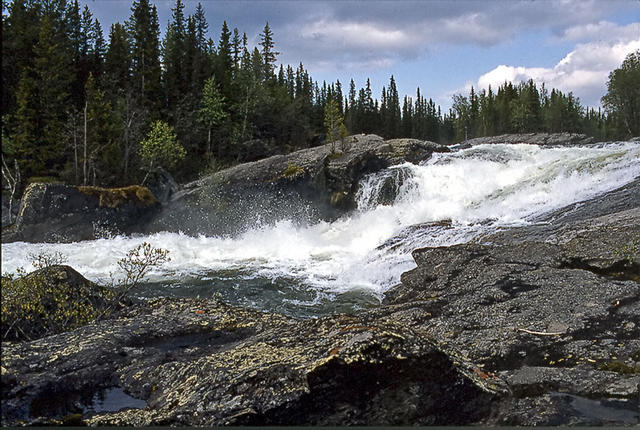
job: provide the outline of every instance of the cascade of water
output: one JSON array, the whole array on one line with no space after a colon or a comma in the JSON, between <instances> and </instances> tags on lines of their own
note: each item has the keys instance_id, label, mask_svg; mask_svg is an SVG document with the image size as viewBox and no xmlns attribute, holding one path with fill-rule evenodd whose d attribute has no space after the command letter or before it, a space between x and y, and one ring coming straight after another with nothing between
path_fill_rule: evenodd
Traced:
<instances>
[{"instance_id":1,"label":"cascade of water","mask_svg":"<svg viewBox=\"0 0 640 430\"><path fill-rule=\"evenodd\" d=\"M242 294L245 286L263 279L277 285L286 285L286 291L303 289L329 295L364 289L377 296L399 281L400 274L414 266L409 252L418 247L448 245L462 242L498 226L519 225L547 212L619 187L640 176L640 142L621 142L604 146L545 148L532 145L482 145L451 153L439 153L421 165L403 164L363 178L357 196L358 210L331 223L323 222L303 228L287 221L252 229L235 238L211 237L194 237L172 233L160 233L143 237L121 237L97 240L90 243L44 244L11 243L2 245L2 271L13 272L21 266L30 271L28 254L60 252L68 257L69 264L91 279L104 280L118 270L116 262L130 249L145 241L169 250L172 261L152 274L154 281L168 283L175 291L190 280L207 280L208 285L226 285ZM281 289L282 300L293 300Z\"/></svg>"}]
</instances>

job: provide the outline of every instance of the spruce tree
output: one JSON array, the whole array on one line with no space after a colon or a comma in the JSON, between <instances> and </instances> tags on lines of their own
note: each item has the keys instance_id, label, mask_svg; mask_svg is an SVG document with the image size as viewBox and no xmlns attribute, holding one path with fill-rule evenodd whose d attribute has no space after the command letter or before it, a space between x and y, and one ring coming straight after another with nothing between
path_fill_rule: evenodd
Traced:
<instances>
[{"instance_id":1,"label":"spruce tree","mask_svg":"<svg viewBox=\"0 0 640 430\"><path fill-rule=\"evenodd\" d=\"M146 106L155 109L160 99L159 95L161 74L160 59L159 32L160 33L156 7L150 5L149 0L134 0L131 9L132 13L127 25L129 36L131 40L132 68L132 76L134 93L142 102Z\"/></svg>"},{"instance_id":2,"label":"spruce tree","mask_svg":"<svg viewBox=\"0 0 640 430\"><path fill-rule=\"evenodd\" d=\"M268 22L267 22L260 36L261 40L259 44L261 48L262 61L264 67L263 71L265 80L269 80L273 78L276 60L279 53L273 49L275 48L273 37L273 33L270 28Z\"/></svg>"}]
</instances>

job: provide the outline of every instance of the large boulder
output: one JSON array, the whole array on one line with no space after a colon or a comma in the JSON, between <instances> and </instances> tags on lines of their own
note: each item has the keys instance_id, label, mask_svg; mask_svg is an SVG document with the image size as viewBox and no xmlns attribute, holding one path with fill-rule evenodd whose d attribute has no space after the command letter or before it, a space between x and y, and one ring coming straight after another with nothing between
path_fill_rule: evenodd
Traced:
<instances>
[{"instance_id":1,"label":"large boulder","mask_svg":"<svg viewBox=\"0 0 640 430\"><path fill-rule=\"evenodd\" d=\"M28 186L23 195L17 221L13 226L3 229L2 242L22 241L31 242L70 242L94 239L119 234L127 234L139 230L160 208L160 204L148 188L137 186L107 189L98 187L42 183L35 183Z\"/></svg>"},{"instance_id":2,"label":"large boulder","mask_svg":"<svg viewBox=\"0 0 640 430\"><path fill-rule=\"evenodd\" d=\"M354 208L358 181L365 175L407 161L416 163L429 158L433 152L446 152L449 148L434 143L410 139L397 139L386 141L375 135L359 135L346 138L345 142L338 142L298 151L232 167L186 185L163 209L148 226L147 232L168 231L182 231L186 233L215 235L236 233L245 227L287 219L300 222L310 222L322 219L333 219Z\"/></svg>"}]
</instances>

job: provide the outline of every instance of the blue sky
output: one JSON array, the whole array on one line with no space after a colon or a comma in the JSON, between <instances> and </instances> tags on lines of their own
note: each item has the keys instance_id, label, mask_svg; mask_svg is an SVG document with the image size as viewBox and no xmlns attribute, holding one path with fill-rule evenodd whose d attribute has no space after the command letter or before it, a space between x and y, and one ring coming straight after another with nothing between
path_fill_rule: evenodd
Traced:
<instances>
[{"instance_id":1,"label":"blue sky","mask_svg":"<svg viewBox=\"0 0 640 430\"><path fill-rule=\"evenodd\" d=\"M596 107L605 91L608 73L619 65L627 54L640 48L640 0L563 0L491 1L469 0L447 1L432 0L410 1L297 1L239 0L235 1L203 0L203 4L209 25L210 37L217 42L223 20L247 34L250 44L255 44L266 21L270 23L281 63L296 65L301 61L318 82L340 80L346 93L350 77L359 89L370 77L375 96L379 97L381 88L394 75L400 94L413 95L419 85L422 95L432 98L446 110L450 105L452 95L459 92L467 93L471 86L485 88L489 85L496 86L505 80L517 81L531 79L576 95L585 105ZM131 0L81 0L101 22L106 38L112 23L126 20L130 14ZM162 30L166 27L176 0L152 0L158 9ZM193 13L198 1L184 0L186 14Z\"/></svg>"}]
</instances>

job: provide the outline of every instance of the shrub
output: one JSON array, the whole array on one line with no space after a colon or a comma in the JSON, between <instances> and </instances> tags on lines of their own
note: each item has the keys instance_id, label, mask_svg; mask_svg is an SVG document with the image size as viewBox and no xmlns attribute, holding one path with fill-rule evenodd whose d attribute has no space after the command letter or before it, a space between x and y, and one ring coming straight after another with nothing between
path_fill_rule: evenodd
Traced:
<instances>
[{"instance_id":1,"label":"shrub","mask_svg":"<svg viewBox=\"0 0 640 430\"><path fill-rule=\"evenodd\" d=\"M87 280L69 266L54 265L41 268L29 274L14 278L3 276L1 282L2 304L1 323L3 340L30 340L73 329L86 324L98 317L108 306L113 296L112 292Z\"/></svg>"},{"instance_id":2,"label":"shrub","mask_svg":"<svg viewBox=\"0 0 640 430\"><path fill-rule=\"evenodd\" d=\"M59 265L66 260L60 253L33 255L33 265L39 269L26 275L23 270L19 270L17 276L3 275L0 286L2 296L0 329L2 340L31 340L77 328L99 318L106 317L122 307L122 302L128 292L142 281L150 269L169 260L167 256L169 251L152 247L149 243L144 243L129 251L118 263L125 275L112 283L112 288L106 288L89 281L71 267Z\"/></svg>"}]
</instances>

